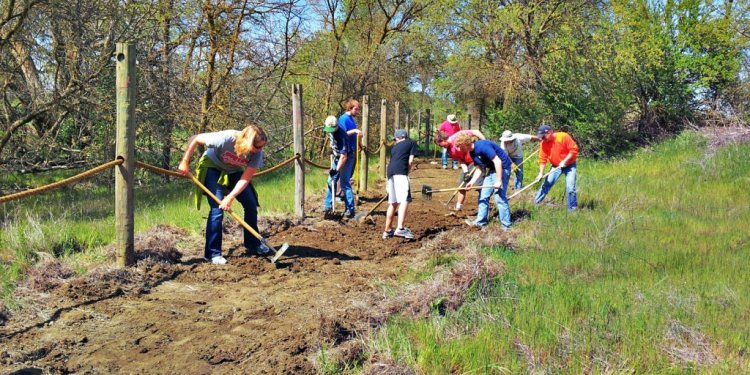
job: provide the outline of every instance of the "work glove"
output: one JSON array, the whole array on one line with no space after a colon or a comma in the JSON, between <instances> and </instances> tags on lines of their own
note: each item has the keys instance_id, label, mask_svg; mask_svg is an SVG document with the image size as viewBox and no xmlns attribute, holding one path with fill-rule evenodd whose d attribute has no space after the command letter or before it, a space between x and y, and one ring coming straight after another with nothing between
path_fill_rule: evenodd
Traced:
<instances>
[{"instance_id":1,"label":"work glove","mask_svg":"<svg viewBox=\"0 0 750 375\"><path fill-rule=\"evenodd\" d=\"M561 169L566 167L566 165L565 161L563 161L559 163L558 168L560 168Z\"/></svg>"},{"instance_id":2,"label":"work glove","mask_svg":"<svg viewBox=\"0 0 750 375\"><path fill-rule=\"evenodd\" d=\"M543 173L539 173L536 178L535 181L541 180L543 177L544 176Z\"/></svg>"},{"instance_id":3,"label":"work glove","mask_svg":"<svg viewBox=\"0 0 750 375\"><path fill-rule=\"evenodd\" d=\"M333 168L329 170L329 175L331 178L335 177L338 172L336 169Z\"/></svg>"},{"instance_id":4,"label":"work glove","mask_svg":"<svg viewBox=\"0 0 750 375\"><path fill-rule=\"evenodd\" d=\"M464 184L468 184L472 177L472 173L465 173L463 179Z\"/></svg>"}]
</instances>

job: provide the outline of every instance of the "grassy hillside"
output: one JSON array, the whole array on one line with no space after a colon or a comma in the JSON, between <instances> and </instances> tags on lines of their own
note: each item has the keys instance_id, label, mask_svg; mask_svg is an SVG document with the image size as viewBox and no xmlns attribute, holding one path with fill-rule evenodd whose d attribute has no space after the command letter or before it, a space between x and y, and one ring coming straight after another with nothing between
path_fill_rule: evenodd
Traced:
<instances>
[{"instance_id":1,"label":"grassy hillside","mask_svg":"<svg viewBox=\"0 0 750 375\"><path fill-rule=\"evenodd\" d=\"M564 180L557 184L549 197L554 204L535 207L527 203L512 202L512 210L528 209L531 217L515 226L512 232L519 244L514 248L490 248L485 251L505 263L505 273L496 282L490 298L475 298L455 312L425 320L394 319L375 337L372 347L397 361L425 373L577 373L593 372L680 373L688 369L717 373L750 373L750 361L747 353L750 340L750 216L750 144L726 146L713 155L707 154L707 140L693 133L687 133L654 148L643 150L625 159L611 162L579 161L579 211L571 214L563 207Z\"/></svg>"}]
</instances>

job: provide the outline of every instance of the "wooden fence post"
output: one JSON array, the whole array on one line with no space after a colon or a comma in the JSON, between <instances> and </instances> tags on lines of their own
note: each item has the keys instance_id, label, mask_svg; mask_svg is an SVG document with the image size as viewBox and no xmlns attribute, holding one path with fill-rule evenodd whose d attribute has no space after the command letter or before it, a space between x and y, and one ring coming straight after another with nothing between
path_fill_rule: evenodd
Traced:
<instances>
[{"instance_id":1,"label":"wooden fence post","mask_svg":"<svg viewBox=\"0 0 750 375\"><path fill-rule=\"evenodd\" d=\"M471 129L472 123L472 117L470 113L468 115L468 120L467 129Z\"/></svg>"},{"instance_id":2,"label":"wooden fence post","mask_svg":"<svg viewBox=\"0 0 750 375\"><path fill-rule=\"evenodd\" d=\"M400 102L395 100L394 105L394 128L393 126L394 131L401 128L400 125Z\"/></svg>"},{"instance_id":3,"label":"wooden fence post","mask_svg":"<svg viewBox=\"0 0 750 375\"><path fill-rule=\"evenodd\" d=\"M362 113L361 111L362 119L362 141L364 144L369 146L369 96L365 94L362 98ZM357 182L359 185L358 191L367 191L368 167L368 154L365 150L361 150L360 159L360 165L357 167L360 168L359 179Z\"/></svg>"},{"instance_id":4,"label":"wooden fence post","mask_svg":"<svg viewBox=\"0 0 750 375\"><path fill-rule=\"evenodd\" d=\"M385 180L386 177L386 159L387 127L387 103L386 99L381 99L380 124L380 144L379 165L380 177Z\"/></svg>"},{"instance_id":5,"label":"wooden fence post","mask_svg":"<svg viewBox=\"0 0 750 375\"><path fill-rule=\"evenodd\" d=\"M425 114L425 154L429 156L429 150L430 142L429 144L430 136L431 127L430 129L431 112L431 109L427 108Z\"/></svg>"},{"instance_id":6,"label":"wooden fence post","mask_svg":"<svg viewBox=\"0 0 750 375\"><path fill-rule=\"evenodd\" d=\"M408 109L409 108L407 108L405 120L405 129L410 138L411 138L410 128L410 113Z\"/></svg>"},{"instance_id":7,"label":"wooden fence post","mask_svg":"<svg viewBox=\"0 0 750 375\"><path fill-rule=\"evenodd\" d=\"M115 215L116 237L116 263L120 268L131 265L135 262L134 249L134 194L133 185L134 159L136 87L136 55L135 46L127 43L116 43L116 52L116 158L123 159L124 163L115 168Z\"/></svg>"},{"instance_id":8,"label":"wooden fence post","mask_svg":"<svg viewBox=\"0 0 750 375\"><path fill-rule=\"evenodd\" d=\"M295 162L295 214L299 219L303 219L305 215L304 210L305 186L304 159L305 153L303 136L304 132L303 117L304 113L302 100L303 94L303 90L301 84L294 84L292 90L293 129L294 153L300 157Z\"/></svg>"}]
</instances>

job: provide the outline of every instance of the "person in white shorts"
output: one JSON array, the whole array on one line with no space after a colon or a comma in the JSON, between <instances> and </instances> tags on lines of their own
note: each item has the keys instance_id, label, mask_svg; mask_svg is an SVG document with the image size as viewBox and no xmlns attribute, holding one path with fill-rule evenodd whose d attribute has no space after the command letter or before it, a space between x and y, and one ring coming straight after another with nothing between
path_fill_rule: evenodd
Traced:
<instances>
[{"instance_id":1,"label":"person in white shorts","mask_svg":"<svg viewBox=\"0 0 750 375\"><path fill-rule=\"evenodd\" d=\"M387 187L389 206L386 214L385 227L382 238L387 239L394 236L401 237L413 240L414 236L410 229L406 228L404 225L408 204L411 200L410 189L410 184L408 174L413 164L414 157L417 151L417 143L410 139L405 129L397 129L394 135L395 142L392 148L390 161L387 170ZM393 217L397 209L399 211L397 228L393 231L392 227Z\"/></svg>"}]
</instances>

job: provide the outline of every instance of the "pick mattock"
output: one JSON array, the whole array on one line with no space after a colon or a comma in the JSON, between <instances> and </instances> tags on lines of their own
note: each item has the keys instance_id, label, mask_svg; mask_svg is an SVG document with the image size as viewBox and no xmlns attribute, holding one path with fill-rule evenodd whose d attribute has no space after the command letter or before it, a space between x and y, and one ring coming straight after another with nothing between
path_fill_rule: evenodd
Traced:
<instances>
[{"instance_id":1,"label":"pick mattock","mask_svg":"<svg viewBox=\"0 0 750 375\"><path fill-rule=\"evenodd\" d=\"M278 259L289 247L288 243L284 243L278 250L271 246L270 243L251 227L240 217L230 209L226 211L255 237L259 240L266 246L270 249L272 249L275 253L271 260L272 263L275 263ZM219 204L221 204L221 200L220 200L209 190L192 174L188 173L188 175L193 182L210 197Z\"/></svg>"},{"instance_id":2,"label":"pick mattock","mask_svg":"<svg viewBox=\"0 0 750 375\"><path fill-rule=\"evenodd\" d=\"M466 181L462 181L462 182L458 187L458 188L450 198L447 202L444 203L445 206L448 206L450 203L460 190L462 190L464 185L466 184ZM476 167L477 166L473 166L472 169L467 172L466 175L471 175L473 174Z\"/></svg>"},{"instance_id":3,"label":"pick mattock","mask_svg":"<svg viewBox=\"0 0 750 375\"><path fill-rule=\"evenodd\" d=\"M421 194L423 198L428 200L432 199L432 194L438 192L445 192L461 190L463 189L468 190L472 190L486 188L491 188L495 187L491 185L485 186L474 186L466 188L466 187L453 188L441 189L434 190L428 185L422 184Z\"/></svg>"}]
</instances>

